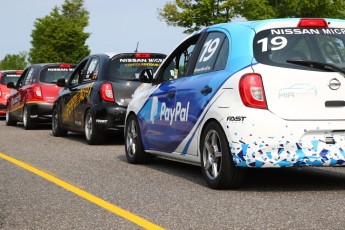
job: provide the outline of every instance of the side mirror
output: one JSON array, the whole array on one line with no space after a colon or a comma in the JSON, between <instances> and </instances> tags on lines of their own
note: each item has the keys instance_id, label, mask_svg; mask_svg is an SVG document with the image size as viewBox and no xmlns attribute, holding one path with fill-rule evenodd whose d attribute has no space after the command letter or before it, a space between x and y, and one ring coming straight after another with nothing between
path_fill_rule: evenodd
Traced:
<instances>
[{"instance_id":1,"label":"side mirror","mask_svg":"<svg viewBox=\"0 0 345 230\"><path fill-rule=\"evenodd\" d=\"M10 88L15 89L16 88L14 83L13 82L9 82L7 85L7 88Z\"/></svg>"},{"instance_id":2,"label":"side mirror","mask_svg":"<svg viewBox=\"0 0 345 230\"><path fill-rule=\"evenodd\" d=\"M151 69L145 69L141 71L139 77L139 81L143 83L152 83L153 79L153 70Z\"/></svg>"},{"instance_id":3,"label":"side mirror","mask_svg":"<svg viewBox=\"0 0 345 230\"><path fill-rule=\"evenodd\" d=\"M61 87L65 87L66 85L66 80L63 78L59 78L61 79L58 79L56 83L57 85L57 86Z\"/></svg>"}]
</instances>

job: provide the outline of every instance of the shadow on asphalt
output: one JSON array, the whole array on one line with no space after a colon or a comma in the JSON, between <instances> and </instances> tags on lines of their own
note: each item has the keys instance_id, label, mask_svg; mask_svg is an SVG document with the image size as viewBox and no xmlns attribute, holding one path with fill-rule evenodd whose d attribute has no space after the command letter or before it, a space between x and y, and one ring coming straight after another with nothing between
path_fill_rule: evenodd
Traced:
<instances>
[{"instance_id":1,"label":"shadow on asphalt","mask_svg":"<svg viewBox=\"0 0 345 230\"><path fill-rule=\"evenodd\" d=\"M123 133L118 132L120 133L109 133L106 137L105 142L101 145L124 145L124 140ZM84 134L76 133L72 132L68 132L67 136L63 137L59 137L61 138L65 138L67 139L76 141L87 145L86 139ZM52 127L51 128L51 123L37 123L35 128L31 130L28 130L28 132L32 132L45 130L49 131L49 136L53 136L51 131ZM15 126L11 126L14 127L18 127L16 128L21 129L25 130L22 123L19 123Z\"/></svg>"},{"instance_id":2,"label":"shadow on asphalt","mask_svg":"<svg viewBox=\"0 0 345 230\"><path fill-rule=\"evenodd\" d=\"M107 135L105 141L99 146L120 145L124 145L124 138L122 133L111 133ZM87 142L84 134L77 133L71 132L67 132L69 133L65 136L59 138L62 138L75 141L83 144L87 145ZM50 134L52 136L53 136L51 132Z\"/></svg>"},{"instance_id":3,"label":"shadow on asphalt","mask_svg":"<svg viewBox=\"0 0 345 230\"><path fill-rule=\"evenodd\" d=\"M246 172L246 178L243 183L236 191L270 192L309 191L320 191L341 190L345 190L345 167L329 168L325 167L321 168L311 167L305 167L303 168L283 168L249 169ZM200 167L162 159L156 159L151 163L146 165L146 167L171 175L179 177L190 181L201 186L208 187L202 175L201 169ZM126 161L125 155L119 160Z\"/></svg>"}]
</instances>

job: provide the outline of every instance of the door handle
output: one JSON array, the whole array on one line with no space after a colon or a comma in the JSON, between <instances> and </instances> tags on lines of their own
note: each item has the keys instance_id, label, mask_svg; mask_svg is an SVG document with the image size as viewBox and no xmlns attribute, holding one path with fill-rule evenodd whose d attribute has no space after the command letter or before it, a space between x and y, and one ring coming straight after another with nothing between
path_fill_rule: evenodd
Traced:
<instances>
[{"instance_id":1,"label":"door handle","mask_svg":"<svg viewBox=\"0 0 345 230\"><path fill-rule=\"evenodd\" d=\"M175 92L169 92L167 95L168 98L173 98L175 96Z\"/></svg>"},{"instance_id":2,"label":"door handle","mask_svg":"<svg viewBox=\"0 0 345 230\"><path fill-rule=\"evenodd\" d=\"M208 86L207 86L199 92L203 93L201 94L208 94L212 92L212 88Z\"/></svg>"}]
</instances>

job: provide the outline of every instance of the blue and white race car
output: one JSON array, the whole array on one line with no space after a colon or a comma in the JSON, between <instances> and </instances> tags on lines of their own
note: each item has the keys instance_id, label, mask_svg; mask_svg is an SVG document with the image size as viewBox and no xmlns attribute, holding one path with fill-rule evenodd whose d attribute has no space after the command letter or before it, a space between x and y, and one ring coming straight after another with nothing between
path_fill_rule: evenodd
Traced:
<instances>
[{"instance_id":1,"label":"blue and white race car","mask_svg":"<svg viewBox=\"0 0 345 230\"><path fill-rule=\"evenodd\" d=\"M126 156L130 163L146 163L154 156L200 165L207 183L211 188L220 189L237 187L243 179L244 167L262 168L266 167L337 166L345 165L345 20L290 18L258 21L236 22L215 25L202 30L188 37L168 56L154 75L149 69L143 71L139 77L143 83L136 91L127 111L125 135Z\"/></svg>"}]
</instances>

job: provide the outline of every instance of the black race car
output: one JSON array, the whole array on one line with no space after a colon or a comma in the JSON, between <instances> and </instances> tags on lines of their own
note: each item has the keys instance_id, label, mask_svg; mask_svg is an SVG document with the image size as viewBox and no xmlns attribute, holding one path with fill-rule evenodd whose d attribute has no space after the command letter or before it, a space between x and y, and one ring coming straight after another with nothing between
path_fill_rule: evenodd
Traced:
<instances>
[{"instance_id":1,"label":"black race car","mask_svg":"<svg viewBox=\"0 0 345 230\"><path fill-rule=\"evenodd\" d=\"M132 99L132 95L137 87L142 83L139 80L139 75L142 69L152 68L153 70L157 69L166 56L165 54L155 53L106 53L100 54L90 55L80 62L77 67L68 80L62 79L58 80L57 85L63 87L56 100L53 107L52 132L54 136L65 136L68 131L84 133L88 144L100 144L105 140L106 134L112 131L123 133L125 116L128 103Z\"/></svg>"}]
</instances>

